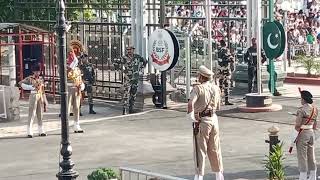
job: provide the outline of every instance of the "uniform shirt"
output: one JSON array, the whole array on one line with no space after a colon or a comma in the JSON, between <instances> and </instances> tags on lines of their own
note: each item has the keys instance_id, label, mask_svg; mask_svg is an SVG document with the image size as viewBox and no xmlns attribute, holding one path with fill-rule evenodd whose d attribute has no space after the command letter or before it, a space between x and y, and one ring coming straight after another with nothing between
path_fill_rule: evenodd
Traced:
<instances>
[{"instance_id":1,"label":"uniform shirt","mask_svg":"<svg viewBox=\"0 0 320 180\"><path fill-rule=\"evenodd\" d=\"M218 63L220 67L219 68L219 73L218 73L221 77L221 75L226 76L230 76L231 74L235 69L234 65L235 65L233 57L230 52L228 48L224 47L223 47L219 50L218 55L218 59L219 57Z\"/></svg>"},{"instance_id":2,"label":"uniform shirt","mask_svg":"<svg viewBox=\"0 0 320 180\"><path fill-rule=\"evenodd\" d=\"M114 66L119 70L121 69L121 65L123 65L124 80L127 81L128 81L131 83L137 83L139 78L139 72L143 72L143 68L144 68L147 62L144 58L139 55L135 54L134 53L133 57L125 56L121 58L123 59L118 60L114 60Z\"/></svg>"},{"instance_id":3,"label":"uniform shirt","mask_svg":"<svg viewBox=\"0 0 320 180\"><path fill-rule=\"evenodd\" d=\"M248 64L248 68L257 68L257 48L251 46L247 51L245 55L244 56L244 61ZM261 53L262 61L260 62L264 63L267 59L265 54L263 50L261 50Z\"/></svg>"},{"instance_id":4,"label":"uniform shirt","mask_svg":"<svg viewBox=\"0 0 320 180\"><path fill-rule=\"evenodd\" d=\"M23 84L21 83L34 87L36 91L39 86L43 86L43 82L40 78L36 78L32 75L27 77L26 78L19 82L20 86Z\"/></svg>"},{"instance_id":5,"label":"uniform shirt","mask_svg":"<svg viewBox=\"0 0 320 180\"><path fill-rule=\"evenodd\" d=\"M82 81L82 77L81 70L77 67L76 66L73 70L69 69L68 74L68 78L67 82L69 83L73 83L74 86L79 86L83 83Z\"/></svg>"},{"instance_id":6,"label":"uniform shirt","mask_svg":"<svg viewBox=\"0 0 320 180\"><path fill-rule=\"evenodd\" d=\"M90 63L86 63L88 64L82 64L80 67L81 70L83 74L83 79L84 81L88 81L91 85L92 84L95 82L95 77L94 66Z\"/></svg>"},{"instance_id":7,"label":"uniform shirt","mask_svg":"<svg viewBox=\"0 0 320 180\"><path fill-rule=\"evenodd\" d=\"M305 125L307 121L311 115L313 107L315 108L314 113L314 114L311 121L307 124L309 125L313 125L313 123L317 120L318 114L318 110L317 108L313 106L308 104L305 104L297 110L296 126L300 126Z\"/></svg>"},{"instance_id":8,"label":"uniform shirt","mask_svg":"<svg viewBox=\"0 0 320 180\"><path fill-rule=\"evenodd\" d=\"M219 65L219 66L224 67L230 67L230 63L234 62L233 61L233 58L229 50L230 49L225 48L227 47L223 47L219 50L218 54L219 62L218 61Z\"/></svg>"},{"instance_id":9,"label":"uniform shirt","mask_svg":"<svg viewBox=\"0 0 320 180\"><path fill-rule=\"evenodd\" d=\"M192 100L196 97L196 101L194 105L194 112L196 113L204 111L209 102L210 103L207 109L216 110L218 110L220 107L220 90L218 86L213 83L208 81L209 82L202 83L204 84L197 85L193 88L190 99Z\"/></svg>"}]
</instances>

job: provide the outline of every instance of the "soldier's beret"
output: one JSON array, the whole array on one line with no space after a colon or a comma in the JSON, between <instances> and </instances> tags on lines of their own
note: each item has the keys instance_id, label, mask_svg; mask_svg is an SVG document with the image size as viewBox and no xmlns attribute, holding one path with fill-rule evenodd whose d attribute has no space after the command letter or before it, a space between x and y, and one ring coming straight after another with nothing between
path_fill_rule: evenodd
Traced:
<instances>
[{"instance_id":1,"label":"soldier's beret","mask_svg":"<svg viewBox=\"0 0 320 180\"><path fill-rule=\"evenodd\" d=\"M215 74L209 69L203 65L202 64L199 68L199 74L200 74L205 77L210 78Z\"/></svg>"},{"instance_id":2,"label":"soldier's beret","mask_svg":"<svg viewBox=\"0 0 320 180\"><path fill-rule=\"evenodd\" d=\"M301 92L301 98L305 100L307 103L312 104L313 102L312 98L313 98L312 94L308 91L304 90L302 91Z\"/></svg>"}]
</instances>

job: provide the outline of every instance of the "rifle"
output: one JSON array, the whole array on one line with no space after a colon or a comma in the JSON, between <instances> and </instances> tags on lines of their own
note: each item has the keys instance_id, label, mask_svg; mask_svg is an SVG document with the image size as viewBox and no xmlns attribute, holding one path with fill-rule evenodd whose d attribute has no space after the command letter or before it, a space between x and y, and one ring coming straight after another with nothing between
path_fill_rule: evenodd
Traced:
<instances>
[{"instance_id":1,"label":"rifle","mask_svg":"<svg viewBox=\"0 0 320 180\"><path fill-rule=\"evenodd\" d=\"M193 122L193 132L195 147L195 152L196 158L195 156L196 160L196 165L197 169L199 167L199 163L198 161L199 159L198 150L197 137L196 137L199 132L199 126L200 122Z\"/></svg>"}]
</instances>

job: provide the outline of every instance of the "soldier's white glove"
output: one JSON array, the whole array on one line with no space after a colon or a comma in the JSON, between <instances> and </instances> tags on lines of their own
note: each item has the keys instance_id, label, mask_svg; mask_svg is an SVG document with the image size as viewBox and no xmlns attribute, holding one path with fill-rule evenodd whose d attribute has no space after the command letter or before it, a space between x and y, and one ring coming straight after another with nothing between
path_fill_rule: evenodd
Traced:
<instances>
[{"instance_id":1,"label":"soldier's white glove","mask_svg":"<svg viewBox=\"0 0 320 180\"><path fill-rule=\"evenodd\" d=\"M24 90L29 90L34 91L35 89L32 85L28 85L24 83L22 83L21 86Z\"/></svg>"},{"instance_id":2,"label":"soldier's white glove","mask_svg":"<svg viewBox=\"0 0 320 180\"><path fill-rule=\"evenodd\" d=\"M80 88L81 92L82 91L85 89L85 84L83 83L81 83Z\"/></svg>"},{"instance_id":3,"label":"soldier's white glove","mask_svg":"<svg viewBox=\"0 0 320 180\"><path fill-rule=\"evenodd\" d=\"M189 120L193 122L197 122L196 117L195 119L194 111L191 112L186 115L187 120Z\"/></svg>"}]
</instances>

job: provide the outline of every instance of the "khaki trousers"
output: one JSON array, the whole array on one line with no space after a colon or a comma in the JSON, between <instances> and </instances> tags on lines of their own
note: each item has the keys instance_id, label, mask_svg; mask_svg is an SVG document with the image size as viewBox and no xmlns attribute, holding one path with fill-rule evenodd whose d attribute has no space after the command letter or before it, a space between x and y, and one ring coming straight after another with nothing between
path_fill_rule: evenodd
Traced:
<instances>
[{"instance_id":1,"label":"khaki trousers","mask_svg":"<svg viewBox=\"0 0 320 180\"><path fill-rule=\"evenodd\" d=\"M314 135L313 130L303 130L301 134L299 136L297 140L297 145L296 143L297 149L297 154L299 171L302 172L312 171L316 170L316 164L314 148Z\"/></svg>"},{"instance_id":2,"label":"khaki trousers","mask_svg":"<svg viewBox=\"0 0 320 180\"><path fill-rule=\"evenodd\" d=\"M67 115L69 115L71 109L71 105L73 108L74 120L76 124L79 123L79 118L80 118L79 114L80 112L80 104L81 98L79 93L78 92L78 88L73 86L68 86L68 108Z\"/></svg>"},{"instance_id":3,"label":"khaki trousers","mask_svg":"<svg viewBox=\"0 0 320 180\"><path fill-rule=\"evenodd\" d=\"M29 100L29 107L28 124L28 134L31 135L33 134L32 129L33 123L35 116L37 116L38 122L38 126L39 128L42 127L43 113L43 108L42 95L37 93L30 93ZM41 133L43 132L38 132Z\"/></svg>"},{"instance_id":4,"label":"khaki trousers","mask_svg":"<svg viewBox=\"0 0 320 180\"><path fill-rule=\"evenodd\" d=\"M203 176L204 175L205 163L205 159L207 155L209 159L212 171L215 172L221 172L223 171L223 167L221 151L219 133L219 128L217 116L214 113L214 116L210 118L211 119L207 118L206 119L202 118L199 127L199 132L197 136L198 152L198 161L199 167L197 167L195 146L194 145L194 150L195 168L196 174Z\"/></svg>"}]
</instances>

